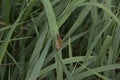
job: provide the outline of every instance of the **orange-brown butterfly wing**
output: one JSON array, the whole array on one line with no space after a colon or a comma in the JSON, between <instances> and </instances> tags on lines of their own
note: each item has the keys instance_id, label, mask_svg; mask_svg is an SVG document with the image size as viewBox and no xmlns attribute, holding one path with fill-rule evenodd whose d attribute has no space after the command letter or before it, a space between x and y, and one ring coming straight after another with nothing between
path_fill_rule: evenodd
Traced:
<instances>
[{"instance_id":1,"label":"orange-brown butterfly wing","mask_svg":"<svg viewBox=\"0 0 120 80\"><path fill-rule=\"evenodd\" d=\"M55 44L55 47L58 52L62 47L62 40L60 36L58 34L57 37Z\"/></svg>"}]
</instances>

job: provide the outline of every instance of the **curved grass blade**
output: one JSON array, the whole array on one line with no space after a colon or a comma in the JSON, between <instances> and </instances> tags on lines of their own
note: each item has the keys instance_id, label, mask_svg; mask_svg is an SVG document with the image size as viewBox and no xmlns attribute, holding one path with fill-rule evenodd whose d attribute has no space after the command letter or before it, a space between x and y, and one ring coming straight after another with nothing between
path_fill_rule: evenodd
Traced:
<instances>
[{"instance_id":1,"label":"curved grass blade","mask_svg":"<svg viewBox=\"0 0 120 80\"><path fill-rule=\"evenodd\" d=\"M47 43L44 49L41 54L41 55L38 60L33 69L32 73L30 74L28 79L24 79L27 80L35 80L39 77L39 73L41 73L41 69L46 56L48 52L49 48L51 44L51 37L47 42Z\"/></svg>"},{"instance_id":2,"label":"curved grass blade","mask_svg":"<svg viewBox=\"0 0 120 80\"><path fill-rule=\"evenodd\" d=\"M94 75L95 73L98 73L98 72L104 72L104 71L114 70L114 69L119 69L120 68L120 64L111 64L111 65L105 65L105 66L97 67L97 68L91 69L92 71L94 71L94 72L91 72L91 71L85 71L86 72L80 73L80 74L74 76L76 78L80 80L80 79L83 79L89 76ZM95 72L95 73L94 73ZM106 80L106 79L105 79Z\"/></svg>"}]
</instances>

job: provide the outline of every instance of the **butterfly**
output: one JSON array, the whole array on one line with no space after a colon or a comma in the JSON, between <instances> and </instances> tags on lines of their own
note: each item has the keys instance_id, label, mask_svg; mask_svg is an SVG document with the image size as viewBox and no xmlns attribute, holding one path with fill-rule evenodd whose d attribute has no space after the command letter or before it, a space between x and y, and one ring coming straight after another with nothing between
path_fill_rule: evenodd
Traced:
<instances>
[{"instance_id":1,"label":"butterfly","mask_svg":"<svg viewBox=\"0 0 120 80\"><path fill-rule=\"evenodd\" d=\"M55 41L55 47L57 51L60 51L62 47L62 40L60 36L61 35L57 35L57 37Z\"/></svg>"}]
</instances>

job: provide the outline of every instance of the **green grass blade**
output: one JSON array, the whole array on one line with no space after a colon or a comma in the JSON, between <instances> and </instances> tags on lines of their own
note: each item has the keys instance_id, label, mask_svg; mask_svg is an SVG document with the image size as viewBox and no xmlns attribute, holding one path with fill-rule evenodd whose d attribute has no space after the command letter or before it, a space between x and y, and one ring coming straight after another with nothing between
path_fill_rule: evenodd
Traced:
<instances>
[{"instance_id":1,"label":"green grass blade","mask_svg":"<svg viewBox=\"0 0 120 80\"><path fill-rule=\"evenodd\" d=\"M3 5L2 3L3 7L2 5L3 9L2 7L3 11L2 9L4 17L4 19L3 17L5 24L5 25L9 25L9 21L10 15L9 17L10 13L10 0L2 0Z\"/></svg>"},{"instance_id":2,"label":"green grass blade","mask_svg":"<svg viewBox=\"0 0 120 80\"><path fill-rule=\"evenodd\" d=\"M24 79L27 80L36 80L39 76L39 74L41 71L42 66L44 61L49 49L51 43L51 39L50 38L47 42L47 43L44 49L41 54L41 55L38 60L34 67L32 72L28 79Z\"/></svg>"},{"instance_id":3,"label":"green grass blade","mask_svg":"<svg viewBox=\"0 0 120 80\"><path fill-rule=\"evenodd\" d=\"M86 68L90 74L91 73L94 74L103 80L112 80L100 74L96 71L85 66L86 65L81 65L81 66ZM83 79L83 78L80 77L80 79ZM79 79L78 77L75 79ZM87 75L87 74L88 73L84 74ZM84 72L83 71L83 73L84 73ZM81 72L81 74L82 74L82 73Z\"/></svg>"},{"instance_id":4,"label":"green grass blade","mask_svg":"<svg viewBox=\"0 0 120 80\"><path fill-rule=\"evenodd\" d=\"M107 29L110 25L112 21L113 20L111 20L106 27L105 27L100 31L96 37L87 51L86 55L85 62L87 61L87 56L88 58L91 54L97 42L100 38L101 36Z\"/></svg>"},{"instance_id":5,"label":"green grass blade","mask_svg":"<svg viewBox=\"0 0 120 80\"><path fill-rule=\"evenodd\" d=\"M20 72L21 74L22 72L22 70L20 66L17 62L8 51L7 54L12 60L16 65L18 68Z\"/></svg>"},{"instance_id":6,"label":"green grass blade","mask_svg":"<svg viewBox=\"0 0 120 80\"><path fill-rule=\"evenodd\" d=\"M42 0L43 4L45 8L45 10L48 20L50 27L51 37L52 35L54 39L57 35L58 33L59 35L59 33L58 29L55 15L51 4L49 0ZM52 19L52 20L51 21L51 19Z\"/></svg>"},{"instance_id":7,"label":"green grass blade","mask_svg":"<svg viewBox=\"0 0 120 80\"><path fill-rule=\"evenodd\" d=\"M69 58L73 57L72 50L71 41L70 37L68 41L69 47ZM73 68L73 64L71 62L70 67L70 72L72 72Z\"/></svg>"},{"instance_id":8,"label":"green grass blade","mask_svg":"<svg viewBox=\"0 0 120 80\"><path fill-rule=\"evenodd\" d=\"M96 72L96 73L101 72L107 71L111 70L118 69L120 68L120 64L110 64L112 65L107 65L100 67L92 69L90 69ZM95 74L90 71L86 71L84 72L79 74L75 76L74 77L78 79L83 79L89 76L93 75Z\"/></svg>"},{"instance_id":9,"label":"green grass blade","mask_svg":"<svg viewBox=\"0 0 120 80\"><path fill-rule=\"evenodd\" d=\"M92 2L87 2L82 5L93 5L98 7L101 8L113 18L120 27L120 21L115 14L112 13L114 12L112 12L107 8L103 5L95 2L96 3Z\"/></svg>"},{"instance_id":10,"label":"green grass blade","mask_svg":"<svg viewBox=\"0 0 120 80\"><path fill-rule=\"evenodd\" d=\"M112 37L111 36L107 36L107 37L104 42L99 52L98 57L96 61L95 66L97 66L101 65L103 60L105 57L105 55L109 46L110 46L112 39Z\"/></svg>"},{"instance_id":11,"label":"green grass blade","mask_svg":"<svg viewBox=\"0 0 120 80\"><path fill-rule=\"evenodd\" d=\"M77 29L84 20L85 18L88 14L91 9L91 6L86 6L82 12L80 14L78 18L75 23L74 23L72 27L68 32L63 39L64 42L76 29Z\"/></svg>"},{"instance_id":12,"label":"green grass blade","mask_svg":"<svg viewBox=\"0 0 120 80\"><path fill-rule=\"evenodd\" d=\"M85 0L74 0L70 3L72 4L69 4L63 12L59 17L62 19L58 20L58 27L60 28L63 24L68 18L76 8L80 6Z\"/></svg>"},{"instance_id":13,"label":"green grass blade","mask_svg":"<svg viewBox=\"0 0 120 80\"><path fill-rule=\"evenodd\" d=\"M20 14L16 21L12 26L11 24L12 27L8 32L2 45L2 47L0 47L0 65L2 61L6 51L8 45L11 37L14 31L14 30L16 27L22 16L26 9L25 7L24 9ZM26 6L29 7L29 6L30 5Z\"/></svg>"},{"instance_id":14,"label":"green grass blade","mask_svg":"<svg viewBox=\"0 0 120 80\"><path fill-rule=\"evenodd\" d=\"M31 70L35 67L34 66L38 59L40 55L40 53L42 49L44 41L46 37L46 32L47 34L48 29L45 28L40 36L37 41L34 49L30 58L29 63L29 67L27 73L26 79L28 79L33 70Z\"/></svg>"},{"instance_id":15,"label":"green grass blade","mask_svg":"<svg viewBox=\"0 0 120 80\"><path fill-rule=\"evenodd\" d=\"M63 59L63 63L66 64L68 64L76 62L83 61L85 57L86 56L82 56L78 57L75 57ZM53 64L41 70L41 73L38 74L42 75L48 73L50 71L51 71L56 68L56 64L57 63ZM89 60L94 58L96 56L91 56L90 55Z\"/></svg>"}]
</instances>

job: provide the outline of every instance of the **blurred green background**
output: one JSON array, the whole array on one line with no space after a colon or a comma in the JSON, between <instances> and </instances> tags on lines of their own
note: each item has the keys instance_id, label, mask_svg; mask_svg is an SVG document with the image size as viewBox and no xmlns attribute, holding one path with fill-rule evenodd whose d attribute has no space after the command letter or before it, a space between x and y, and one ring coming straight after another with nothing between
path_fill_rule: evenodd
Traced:
<instances>
[{"instance_id":1,"label":"blurred green background","mask_svg":"<svg viewBox=\"0 0 120 80\"><path fill-rule=\"evenodd\" d=\"M0 80L119 80L120 78L120 20L120 0L0 0ZM60 46L59 50L55 49ZM59 41L62 40L62 43Z\"/></svg>"}]
</instances>

